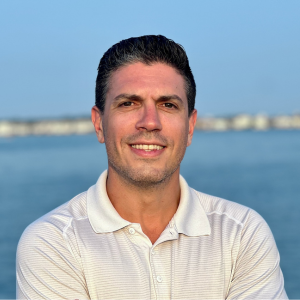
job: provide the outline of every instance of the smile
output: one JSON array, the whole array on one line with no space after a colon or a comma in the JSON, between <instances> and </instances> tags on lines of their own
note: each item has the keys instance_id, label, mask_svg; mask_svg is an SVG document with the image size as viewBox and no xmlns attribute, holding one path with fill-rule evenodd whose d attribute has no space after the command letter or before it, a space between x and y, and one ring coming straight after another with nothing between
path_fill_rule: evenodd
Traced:
<instances>
[{"instance_id":1,"label":"smile","mask_svg":"<svg viewBox=\"0 0 300 300\"><path fill-rule=\"evenodd\" d=\"M138 149L140 149L145 151L149 151L160 150L164 148L163 146L156 145L152 144L154 145L139 144L135 144L130 146L133 148Z\"/></svg>"}]
</instances>

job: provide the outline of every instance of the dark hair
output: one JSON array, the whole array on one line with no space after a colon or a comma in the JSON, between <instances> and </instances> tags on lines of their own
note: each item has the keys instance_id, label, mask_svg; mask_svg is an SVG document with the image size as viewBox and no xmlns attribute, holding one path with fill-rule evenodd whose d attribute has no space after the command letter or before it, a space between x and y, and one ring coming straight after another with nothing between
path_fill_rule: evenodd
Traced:
<instances>
[{"instance_id":1,"label":"dark hair","mask_svg":"<svg viewBox=\"0 0 300 300\"><path fill-rule=\"evenodd\" d=\"M98 69L98 73L96 81L96 105L102 113L104 112L106 95L108 90L109 80L113 72L123 66L139 62L149 65L159 62L175 68L183 77L185 81L185 86L188 103L188 114L190 115L194 109L196 93L196 86L186 53L183 47L172 40L160 35L146 35L144 36L131 38L123 40L109 48L104 54L100 61Z\"/></svg>"}]
</instances>

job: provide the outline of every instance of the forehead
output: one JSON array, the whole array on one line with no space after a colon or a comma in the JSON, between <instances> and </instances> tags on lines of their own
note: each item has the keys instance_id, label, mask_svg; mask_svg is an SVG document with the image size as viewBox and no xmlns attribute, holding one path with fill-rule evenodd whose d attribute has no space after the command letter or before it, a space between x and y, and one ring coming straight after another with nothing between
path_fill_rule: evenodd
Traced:
<instances>
[{"instance_id":1,"label":"forehead","mask_svg":"<svg viewBox=\"0 0 300 300\"><path fill-rule=\"evenodd\" d=\"M178 73L177 70L172 67L162 63L156 63L152 65L148 65L138 62L120 68L112 74L109 83L109 89L107 94L108 98L115 97L121 93L133 93L142 96L150 95L154 97L166 94L177 94L182 99L186 99L185 86L185 82L183 76Z\"/></svg>"}]
</instances>

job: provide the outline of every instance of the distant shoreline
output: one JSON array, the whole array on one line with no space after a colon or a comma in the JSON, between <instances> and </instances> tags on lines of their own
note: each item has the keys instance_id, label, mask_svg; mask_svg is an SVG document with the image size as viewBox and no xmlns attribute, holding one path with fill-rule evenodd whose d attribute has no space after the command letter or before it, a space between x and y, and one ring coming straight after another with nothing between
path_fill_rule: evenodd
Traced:
<instances>
[{"instance_id":1,"label":"distant shoreline","mask_svg":"<svg viewBox=\"0 0 300 300\"><path fill-rule=\"evenodd\" d=\"M198 117L196 125L196 130L207 131L231 131L254 130L263 131L271 129L286 130L295 129L300 131L300 114L288 115L280 115L272 117L261 114L253 115L243 114L239 114L231 117ZM34 135L38 136L43 135L82 135L94 132L94 128L90 118L86 117L76 118L55 119L22 121L14 120L0 120L0 137L4 137L25 136Z\"/></svg>"}]
</instances>

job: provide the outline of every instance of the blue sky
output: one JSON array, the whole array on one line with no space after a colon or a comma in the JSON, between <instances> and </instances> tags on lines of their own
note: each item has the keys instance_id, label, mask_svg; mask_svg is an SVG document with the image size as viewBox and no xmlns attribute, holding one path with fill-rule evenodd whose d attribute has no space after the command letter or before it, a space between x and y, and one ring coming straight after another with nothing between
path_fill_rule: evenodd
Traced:
<instances>
[{"instance_id":1,"label":"blue sky","mask_svg":"<svg viewBox=\"0 0 300 300\"><path fill-rule=\"evenodd\" d=\"M11 118L45 118L88 115L94 103L94 87L98 64L102 55L112 44L129 37L150 34L162 34L183 45L187 52L196 81L197 87L196 107L200 115L228 115L244 112L253 114L261 112L275 114L300 112L300 0L253 0L249 1L211 0L179 1L175 0L145 1L100 1L50 0L46 1L18 0L1 0L0 5L0 78L1 82L0 97L0 119Z\"/></svg>"}]
</instances>

